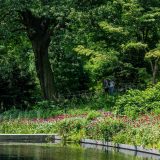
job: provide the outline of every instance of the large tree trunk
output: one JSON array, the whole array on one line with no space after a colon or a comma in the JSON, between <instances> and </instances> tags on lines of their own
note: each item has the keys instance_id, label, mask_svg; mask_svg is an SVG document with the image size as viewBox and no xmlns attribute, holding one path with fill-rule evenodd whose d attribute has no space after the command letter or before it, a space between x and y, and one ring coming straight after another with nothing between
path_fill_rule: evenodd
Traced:
<instances>
[{"instance_id":1,"label":"large tree trunk","mask_svg":"<svg viewBox=\"0 0 160 160\"><path fill-rule=\"evenodd\" d=\"M37 73L40 83L43 95L45 99L50 100L55 100L56 98L56 89L54 83L54 78L53 73L51 69L51 65L49 61L48 53L49 41L49 36L47 39L44 37L42 37L38 40L33 40L32 43L33 48L35 56L35 62Z\"/></svg>"},{"instance_id":2,"label":"large tree trunk","mask_svg":"<svg viewBox=\"0 0 160 160\"><path fill-rule=\"evenodd\" d=\"M56 100L57 94L57 92L55 86L53 73L51 67L51 65L49 61L48 50L50 42L50 34L49 27L51 23L51 20L45 17L37 17L34 15L33 15L31 11L27 10L20 12L21 20L22 23L26 28L27 33L30 40L32 44L33 49L35 56L35 62L37 74L39 79L42 92L45 99L50 100Z\"/></svg>"}]
</instances>

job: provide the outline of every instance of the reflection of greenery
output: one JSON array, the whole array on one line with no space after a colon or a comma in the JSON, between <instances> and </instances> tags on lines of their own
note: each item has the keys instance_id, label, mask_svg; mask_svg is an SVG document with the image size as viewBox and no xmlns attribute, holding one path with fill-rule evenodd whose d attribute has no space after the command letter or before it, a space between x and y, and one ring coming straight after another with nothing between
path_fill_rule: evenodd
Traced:
<instances>
[{"instance_id":1,"label":"reflection of greenery","mask_svg":"<svg viewBox=\"0 0 160 160\"><path fill-rule=\"evenodd\" d=\"M71 148L82 151L85 149L83 148L82 147L80 143L70 142L68 142L64 144L66 145L63 144L65 143L62 143L61 146L65 146L67 146L65 147Z\"/></svg>"},{"instance_id":2,"label":"reflection of greenery","mask_svg":"<svg viewBox=\"0 0 160 160\"><path fill-rule=\"evenodd\" d=\"M38 144L40 143L31 144L31 145L40 146L52 148L51 147L57 148L64 147L76 149L83 150L83 149L79 143L71 142L58 141L60 142L58 143L51 142L45 143ZM26 144L27 143L23 144L26 145ZM17 145L19 144L14 144Z\"/></svg>"}]
</instances>

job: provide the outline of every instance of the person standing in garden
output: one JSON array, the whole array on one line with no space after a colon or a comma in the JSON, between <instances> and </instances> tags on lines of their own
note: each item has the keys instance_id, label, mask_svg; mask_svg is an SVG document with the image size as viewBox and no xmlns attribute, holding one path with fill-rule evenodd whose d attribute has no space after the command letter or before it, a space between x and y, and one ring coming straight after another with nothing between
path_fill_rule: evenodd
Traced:
<instances>
[{"instance_id":1,"label":"person standing in garden","mask_svg":"<svg viewBox=\"0 0 160 160\"><path fill-rule=\"evenodd\" d=\"M109 80L108 79L104 79L103 83L104 93L109 93Z\"/></svg>"},{"instance_id":2,"label":"person standing in garden","mask_svg":"<svg viewBox=\"0 0 160 160\"><path fill-rule=\"evenodd\" d=\"M113 94L115 90L115 83L112 79L109 83L109 94L112 95L113 95Z\"/></svg>"}]
</instances>

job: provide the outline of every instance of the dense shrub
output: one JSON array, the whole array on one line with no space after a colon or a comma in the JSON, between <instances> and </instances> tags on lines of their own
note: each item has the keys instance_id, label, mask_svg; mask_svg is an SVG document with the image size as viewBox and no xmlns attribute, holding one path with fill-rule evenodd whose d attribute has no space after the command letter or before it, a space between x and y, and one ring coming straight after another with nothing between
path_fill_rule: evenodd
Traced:
<instances>
[{"instance_id":1,"label":"dense shrub","mask_svg":"<svg viewBox=\"0 0 160 160\"><path fill-rule=\"evenodd\" d=\"M32 133L30 134L43 133L53 133L51 134L55 133L56 127L55 128L55 123L39 123L27 121L20 122L19 120L14 120L16 121L11 120L13 121L5 121L1 122L0 129L0 133L11 134L28 134Z\"/></svg>"},{"instance_id":2,"label":"dense shrub","mask_svg":"<svg viewBox=\"0 0 160 160\"><path fill-rule=\"evenodd\" d=\"M31 110L21 111L23 110L16 109L12 109L4 112L0 115L0 119L6 120L17 119L27 119L25 118L34 119L38 119L42 118L44 119L53 117L60 114L63 114L63 110L62 110L57 107L57 108L55 107L53 108L35 108Z\"/></svg>"},{"instance_id":3,"label":"dense shrub","mask_svg":"<svg viewBox=\"0 0 160 160\"><path fill-rule=\"evenodd\" d=\"M87 120L93 120L101 115L99 112L95 111L90 111L87 116Z\"/></svg>"},{"instance_id":4,"label":"dense shrub","mask_svg":"<svg viewBox=\"0 0 160 160\"><path fill-rule=\"evenodd\" d=\"M111 141L113 140L113 136L115 135L125 128L125 124L121 121L113 119L108 119L104 121L101 125L101 129L103 137L103 139L105 139L107 141Z\"/></svg>"},{"instance_id":5,"label":"dense shrub","mask_svg":"<svg viewBox=\"0 0 160 160\"><path fill-rule=\"evenodd\" d=\"M124 114L130 116L134 118L138 116L140 114L146 114L144 113L152 112L159 113L160 109L160 89L160 83L157 84L157 85L151 88L149 88L143 91L137 90L130 90L124 95L119 98L116 102L115 106L115 110L117 114Z\"/></svg>"},{"instance_id":6,"label":"dense shrub","mask_svg":"<svg viewBox=\"0 0 160 160\"><path fill-rule=\"evenodd\" d=\"M73 140L77 141L81 139L81 137L82 139L84 135L84 131L83 129L86 123L86 120L82 118L68 118L70 119L65 119L61 121L58 125L58 131L61 136L66 140Z\"/></svg>"},{"instance_id":7,"label":"dense shrub","mask_svg":"<svg viewBox=\"0 0 160 160\"><path fill-rule=\"evenodd\" d=\"M132 126L127 128L127 129L120 132L113 138L114 142L126 144L130 144L134 145L141 146L149 148L160 148L160 133L159 126L157 125L143 125L139 127L136 127L138 128Z\"/></svg>"},{"instance_id":8,"label":"dense shrub","mask_svg":"<svg viewBox=\"0 0 160 160\"><path fill-rule=\"evenodd\" d=\"M35 68L30 64L29 66L30 59L30 55L26 53L26 50L20 49L19 50L14 48L12 45L12 49L8 49L4 46L0 46L0 111L9 110L7 109L14 108L23 109L27 108L31 105L29 104L34 104L37 99L39 98L38 89L33 69L31 69L31 67Z\"/></svg>"},{"instance_id":9,"label":"dense shrub","mask_svg":"<svg viewBox=\"0 0 160 160\"><path fill-rule=\"evenodd\" d=\"M97 139L103 139L108 141L112 141L113 136L115 135L123 129L125 128L125 124L121 121L115 119L105 118L107 119L100 118L95 121L93 121L86 126L86 135L88 138Z\"/></svg>"}]
</instances>

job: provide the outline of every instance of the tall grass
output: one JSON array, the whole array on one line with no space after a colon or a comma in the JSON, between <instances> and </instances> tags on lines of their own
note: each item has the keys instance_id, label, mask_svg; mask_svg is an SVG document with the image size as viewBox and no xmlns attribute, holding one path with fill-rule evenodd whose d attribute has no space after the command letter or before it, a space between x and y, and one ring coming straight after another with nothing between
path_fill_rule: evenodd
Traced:
<instances>
[{"instance_id":1,"label":"tall grass","mask_svg":"<svg viewBox=\"0 0 160 160\"><path fill-rule=\"evenodd\" d=\"M38 103L34 106L30 107L32 109L28 110L24 110L12 109L4 112L0 114L0 119L6 120L15 119L32 119L36 118L36 119L53 117L62 114L80 114L87 113L93 110L97 110L112 111L112 109L114 105L117 98L117 95L113 96L109 96L109 95L103 93L99 93L99 94L88 96L86 95L82 97L76 97L69 99L65 99L57 104L53 102L43 101Z\"/></svg>"}]
</instances>

